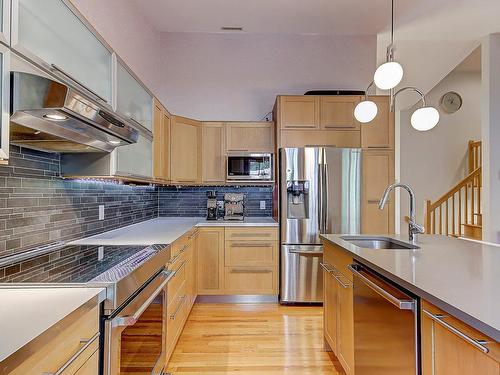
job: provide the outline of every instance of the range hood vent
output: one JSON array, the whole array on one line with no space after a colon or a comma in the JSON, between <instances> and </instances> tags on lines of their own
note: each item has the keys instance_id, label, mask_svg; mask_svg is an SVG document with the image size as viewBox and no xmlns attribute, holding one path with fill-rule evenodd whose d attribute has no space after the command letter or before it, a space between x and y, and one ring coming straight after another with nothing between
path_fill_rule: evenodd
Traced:
<instances>
[{"instance_id":1,"label":"range hood vent","mask_svg":"<svg viewBox=\"0 0 500 375\"><path fill-rule=\"evenodd\" d=\"M45 77L33 74L21 72L11 72L11 96L10 139L12 144L48 152L69 153L110 152L118 146L136 143L139 135L138 130L114 113L71 87Z\"/></svg>"}]
</instances>

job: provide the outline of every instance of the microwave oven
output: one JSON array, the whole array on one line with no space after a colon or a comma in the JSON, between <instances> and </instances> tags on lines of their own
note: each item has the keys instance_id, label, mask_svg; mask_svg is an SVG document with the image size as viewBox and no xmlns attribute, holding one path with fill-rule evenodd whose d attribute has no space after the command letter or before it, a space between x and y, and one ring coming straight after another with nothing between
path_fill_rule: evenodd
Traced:
<instances>
[{"instance_id":1,"label":"microwave oven","mask_svg":"<svg viewBox=\"0 0 500 375\"><path fill-rule=\"evenodd\" d=\"M227 181L272 181L273 171L272 153L261 153L235 152L227 154L227 175L226 177Z\"/></svg>"}]
</instances>

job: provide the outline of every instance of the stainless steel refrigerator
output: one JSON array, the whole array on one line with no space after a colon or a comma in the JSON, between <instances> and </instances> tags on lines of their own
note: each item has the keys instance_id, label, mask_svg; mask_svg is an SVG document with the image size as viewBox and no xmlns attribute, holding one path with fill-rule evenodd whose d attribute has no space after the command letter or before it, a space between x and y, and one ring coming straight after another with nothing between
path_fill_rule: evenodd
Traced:
<instances>
[{"instance_id":1,"label":"stainless steel refrigerator","mask_svg":"<svg viewBox=\"0 0 500 375\"><path fill-rule=\"evenodd\" d=\"M280 299L281 303L322 303L323 285L323 278L320 264L323 256L323 248L319 237L319 233L335 233L356 234L360 232L361 176L361 150L349 148L319 147L308 147L304 148L288 148L280 149L280 192L281 256Z\"/></svg>"}]
</instances>

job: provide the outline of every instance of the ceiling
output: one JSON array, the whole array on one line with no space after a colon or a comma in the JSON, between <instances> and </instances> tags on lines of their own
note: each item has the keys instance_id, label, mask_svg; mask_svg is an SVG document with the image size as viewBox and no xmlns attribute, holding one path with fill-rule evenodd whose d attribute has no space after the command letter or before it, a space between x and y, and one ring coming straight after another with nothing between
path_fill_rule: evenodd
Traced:
<instances>
[{"instance_id":1,"label":"ceiling","mask_svg":"<svg viewBox=\"0 0 500 375\"><path fill-rule=\"evenodd\" d=\"M390 0L127 0L133 3L136 7L157 30L163 32L190 32L213 33L221 32L221 27L243 27L245 33L252 33L342 35L374 35L386 28L390 22ZM434 9L445 3L449 3L454 0L396 0L396 17L402 16L406 19L417 16L430 7Z\"/></svg>"}]
</instances>

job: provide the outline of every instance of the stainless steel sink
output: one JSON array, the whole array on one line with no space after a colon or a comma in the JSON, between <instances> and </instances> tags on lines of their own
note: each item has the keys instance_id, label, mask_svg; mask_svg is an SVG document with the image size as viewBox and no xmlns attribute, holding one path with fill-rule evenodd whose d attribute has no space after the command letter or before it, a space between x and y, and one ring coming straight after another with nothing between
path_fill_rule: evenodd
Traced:
<instances>
[{"instance_id":1,"label":"stainless steel sink","mask_svg":"<svg viewBox=\"0 0 500 375\"><path fill-rule=\"evenodd\" d=\"M362 248L377 249L407 249L405 250L414 249L418 249L419 247L411 244L388 237L380 237L358 236L342 236L341 238L346 241L354 245Z\"/></svg>"}]
</instances>

